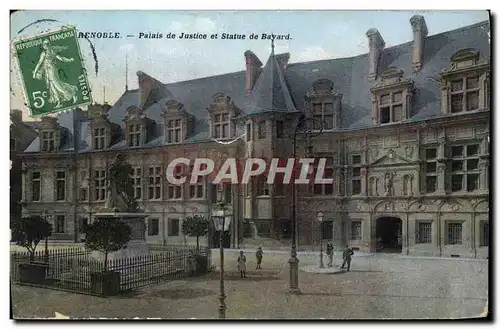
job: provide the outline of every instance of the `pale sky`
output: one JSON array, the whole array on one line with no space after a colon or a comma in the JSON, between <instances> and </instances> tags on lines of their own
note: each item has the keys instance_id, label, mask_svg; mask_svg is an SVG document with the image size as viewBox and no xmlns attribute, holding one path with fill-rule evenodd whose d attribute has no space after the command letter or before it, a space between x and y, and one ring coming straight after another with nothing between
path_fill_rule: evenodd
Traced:
<instances>
[{"instance_id":1,"label":"pale sky","mask_svg":"<svg viewBox=\"0 0 500 329\"><path fill-rule=\"evenodd\" d=\"M123 39L93 39L99 63L99 74L95 75L90 47L86 40L80 38L80 45L86 62L95 102L103 102L103 87L106 86L106 101L112 105L125 90L125 52L128 51L128 79L129 89L137 88L136 72L140 70L165 83L199 78L245 70L244 52L250 48L265 64L271 50L270 42L266 40L181 40L125 38L127 34L137 35L141 32L161 33L165 35L170 31L176 33L220 33L235 33L242 34L261 33L290 34L292 39L276 41L275 53L290 52L290 63L353 56L368 52L368 42L365 32L371 28L378 28L388 47L413 40L409 18L415 14L424 15L430 36L489 19L488 11L242 11L238 12L224 11L24 11L11 14L11 39L30 36L45 30L58 28L62 23L41 23L30 27L21 34L17 32L27 25L39 19L54 19L69 25L75 25L79 31L121 32ZM11 74L11 109L23 109L27 120L29 111L25 106L17 75Z\"/></svg>"}]
</instances>

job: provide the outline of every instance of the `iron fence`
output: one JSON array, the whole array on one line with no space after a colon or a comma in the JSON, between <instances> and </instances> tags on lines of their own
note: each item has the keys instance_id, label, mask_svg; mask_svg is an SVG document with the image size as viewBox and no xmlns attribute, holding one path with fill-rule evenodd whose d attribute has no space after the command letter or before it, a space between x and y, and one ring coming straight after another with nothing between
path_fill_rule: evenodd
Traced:
<instances>
[{"instance_id":1,"label":"iron fence","mask_svg":"<svg viewBox=\"0 0 500 329\"><path fill-rule=\"evenodd\" d=\"M96 273L111 272L119 273L119 292L129 291L145 286L201 274L212 271L211 251L207 248L177 247L157 245L150 245L148 254L136 257L109 259L105 268L102 257L97 257L96 253L84 248L74 248L50 250L48 256L42 251L36 251L31 260L29 252L10 252L10 263L11 269L10 274L12 283L25 284L86 294L103 295L102 289L96 289L95 281ZM40 269L44 273L41 278L26 278L26 270L33 273Z\"/></svg>"}]
</instances>

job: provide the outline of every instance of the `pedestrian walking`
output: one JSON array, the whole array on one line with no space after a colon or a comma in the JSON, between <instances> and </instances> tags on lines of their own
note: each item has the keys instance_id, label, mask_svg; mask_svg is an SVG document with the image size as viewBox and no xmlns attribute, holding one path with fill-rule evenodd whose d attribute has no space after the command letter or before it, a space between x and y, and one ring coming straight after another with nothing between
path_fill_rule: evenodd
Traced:
<instances>
[{"instance_id":1,"label":"pedestrian walking","mask_svg":"<svg viewBox=\"0 0 500 329\"><path fill-rule=\"evenodd\" d=\"M354 253L352 249L347 245L346 244L343 253L343 262L341 268L343 269L347 262L347 272L351 271L350 270L351 258Z\"/></svg>"},{"instance_id":2,"label":"pedestrian walking","mask_svg":"<svg viewBox=\"0 0 500 329\"><path fill-rule=\"evenodd\" d=\"M240 277L246 277L246 256L245 256L243 251L240 251L240 254L237 260L238 268L239 273L240 271Z\"/></svg>"},{"instance_id":3,"label":"pedestrian walking","mask_svg":"<svg viewBox=\"0 0 500 329\"><path fill-rule=\"evenodd\" d=\"M332 267L333 265L333 260L334 254L332 241L329 241L327 244L326 249L326 253L328 256L328 267Z\"/></svg>"},{"instance_id":4,"label":"pedestrian walking","mask_svg":"<svg viewBox=\"0 0 500 329\"><path fill-rule=\"evenodd\" d=\"M263 256L263 252L261 247L258 247L256 254L257 264L256 270L257 269L261 269L261 264Z\"/></svg>"}]
</instances>

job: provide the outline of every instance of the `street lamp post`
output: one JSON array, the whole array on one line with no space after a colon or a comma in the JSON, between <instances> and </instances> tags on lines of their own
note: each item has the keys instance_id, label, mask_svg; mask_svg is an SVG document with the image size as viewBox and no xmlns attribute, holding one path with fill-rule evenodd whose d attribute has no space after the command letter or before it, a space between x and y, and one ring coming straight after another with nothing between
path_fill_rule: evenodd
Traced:
<instances>
[{"instance_id":1,"label":"street lamp post","mask_svg":"<svg viewBox=\"0 0 500 329\"><path fill-rule=\"evenodd\" d=\"M220 197L218 204L220 207L212 217L215 230L219 232L220 254L220 288L219 303L220 301L219 310L219 319L225 319L226 315L225 293L224 280L224 254L223 243L224 233L226 230L226 219L225 204L222 197Z\"/></svg>"},{"instance_id":2,"label":"street lamp post","mask_svg":"<svg viewBox=\"0 0 500 329\"><path fill-rule=\"evenodd\" d=\"M322 227L323 215L324 217L323 212L319 211L317 215L317 219L320 224L320 268L324 268L323 255L323 246L322 231L323 233Z\"/></svg>"},{"instance_id":3,"label":"street lamp post","mask_svg":"<svg viewBox=\"0 0 500 329\"><path fill-rule=\"evenodd\" d=\"M289 292L293 294L301 293L298 284L298 265L299 261L297 257L297 251L298 237L297 233L298 229L298 223L296 219L296 193L295 180L292 185L292 239L291 254L288 261L289 265ZM315 120L311 118L303 118L298 122L293 135L293 157L296 161L297 143L297 137L299 130L305 122L315 122ZM323 125L321 123L319 132L312 132L312 130L307 127L305 132L306 138L306 151L308 156L312 154L312 146L310 142L310 138L321 134ZM294 177L296 173L294 169Z\"/></svg>"}]
</instances>

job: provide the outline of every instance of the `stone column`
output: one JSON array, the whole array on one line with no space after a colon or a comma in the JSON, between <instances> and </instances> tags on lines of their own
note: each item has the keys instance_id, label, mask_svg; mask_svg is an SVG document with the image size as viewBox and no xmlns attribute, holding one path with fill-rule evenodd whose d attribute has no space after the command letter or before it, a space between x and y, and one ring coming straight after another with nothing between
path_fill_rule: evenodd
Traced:
<instances>
[{"instance_id":1,"label":"stone column","mask_svg":"<svg viewBox=\"0 0 500 329\"><path fill-rule=\"evenodd\" d=\"M361 195L366 196L367 194L367 183L368 185L367 177L366 172L367 174L367 169L364 167L362 167L360 171L361 179Z\"/></svg>"},{"instance_id":2,"label":"stone column","mask_svg":"<svg viewBox=\"0 0 500 329\"><path fill-rule=\"evenodd\" d=\"M441 137L443 138L440 138L440 142L438 147L437 158L438 156L437 171L438 175L437 178L438 182L437 183L437 192L440 194L445 194L446 192L446 138Z\"/></svg>"}]
</instances>

